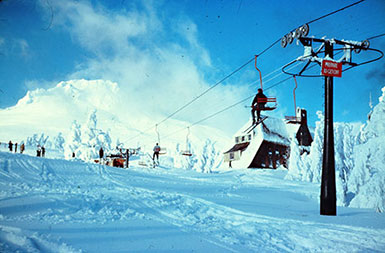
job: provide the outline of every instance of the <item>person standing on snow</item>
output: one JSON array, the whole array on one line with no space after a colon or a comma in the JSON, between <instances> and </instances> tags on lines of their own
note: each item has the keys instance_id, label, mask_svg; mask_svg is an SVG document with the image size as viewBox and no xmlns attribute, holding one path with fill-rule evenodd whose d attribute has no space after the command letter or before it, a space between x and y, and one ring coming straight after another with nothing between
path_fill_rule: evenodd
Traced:
<instances>
[{"instance_id":1,"label":"person standing on snow","mask_svg":"<svg viewBox=\"0 0 385 253\"><path fill-rule=\"evenodd\" d=\"M102 146L99 150L99 152L100 164L102 164L102 161L104 156L104 152Z\"/></svg>"},{"instance_id":2,"label":"person standing on snow","mask_svg":"<svg viewBox=\"0 0 385 253\"><path fill-rule=\"evenodd\" d=\"M266 101L262 101L265 100L267 98L263 93L262 89L260 88L259 87L258 92L254 98L252 104L252 109L251 113L252 113L253 124L257 123L256 122L255 117L255 111L257 111L257 120L258 122L261 118L260 115L260 111L265 108Z\"/></svg>"},{"instance_id":3,"label":"person standing on snow","mask_svg":"<svg viewBox=\"0 0 385 253\"><path fill-rule=\"evenodd\" d=\"M45 157L45 147L43 146L42 145L41 150L42 157Z\"/></svg>"},{"instance_id":4,"label":"person standing on snow","mask_svg":"<svg viewBox=\"0 0 385 253\"><path fill-rule=\"evenodd\" d=\"M12 152L13 148L13 144L10 140L8 144L10 152Z\"/></svg>"},{"instance_id":5,"label":"person standing on snow","mask_svg":"<svg viewBox=\"0 0 385 253\"><path fill-rule=\"evenodd\" d=\"M37 151L37 157L40 157L41 155L41 147L39 144L37 147L36 153Z\"/></svg>"},{"instance_id":6,"label":"person standing on snow","mask_svg":"<svg viewBox=\"0 0 385 253\"><path fill-rule=\"evenodd\" d=\"M15 143L15 153L17 153L17 151L18 143Z\"/></svg>"},{"instance_id":7,"label":"person standing on snow","mask_svg":"<svg viewBox=\"0 0 385 253\"><path fill-rule=\"evenodd\" d=\"M20 153L22 154L24 152L25 148L25 144L23 142L20 147Z\"/></svg>"},{"instance_id":8,"label":"person standing on snow","mask_svg":"<svg viewBox=\"0 0 385 253\"><path fill-rule=\"evenodd\" d=\"M155 156L157 159L158 164L159 162L159 153L161 149L159 145L158 144L157 142L153 149L154 153L153 156L153 160L155 163Z\"/></svg>"}]
</instances>

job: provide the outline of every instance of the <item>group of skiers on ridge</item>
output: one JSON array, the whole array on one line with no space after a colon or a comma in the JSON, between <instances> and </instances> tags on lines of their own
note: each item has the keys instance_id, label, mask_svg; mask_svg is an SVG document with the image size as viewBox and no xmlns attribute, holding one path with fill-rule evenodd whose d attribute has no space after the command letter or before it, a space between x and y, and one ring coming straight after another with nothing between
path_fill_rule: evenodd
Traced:
<instances>
[{"instance_id":1,"label":"group of skiers on ridge","mask_svg":"<svg viewBox=\"0 0 385 253\"><path fill-rule=\"evenodd\" d=\"M15 153L17 153L18 143L12 143L12 141L9 141L8 146L10 152L13 152L13 149ZM23 153L25 149L25 145L23 142L20 146L20 153ZM13 148L14 146L14 150Z\"/></svg>"},{"instance_id":2,"label":"group of skiers on ridge","mask_svg":"<svg viewBox=\"0 0 385 253\"><path fill-rule=\"evenodd\" d=\"M8 143L8 147L10 152L13 152L13 149L15 153L17 153L18 145L18 143L12 143L11 139ZM40 157L45 157L45 147L43 146L38 145L37 148L37 156ZM20 152L22 155L25 150L25 145L23 142L20 146Z\"/></svg>"}]
</instances>

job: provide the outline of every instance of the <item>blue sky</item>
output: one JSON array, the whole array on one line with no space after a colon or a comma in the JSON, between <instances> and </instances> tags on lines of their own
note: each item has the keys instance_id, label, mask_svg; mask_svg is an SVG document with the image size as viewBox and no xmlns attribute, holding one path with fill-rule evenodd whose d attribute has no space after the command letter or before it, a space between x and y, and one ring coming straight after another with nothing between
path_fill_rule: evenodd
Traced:
<instances>
[{"instance_id":1,"label":"blue sky","mask_svg":"<svg viewBox=\"0 0 385 253\"><path fill-rule=\"evenodd\" d=\"M356 1L283 1L219 0L137 1L121 0L117 1L75 0L71 1L47 0L36 1L18 0L5 0L0 3L0 109L12 106L30 90L55 86L58 82L73 79L103 79L117 82L138 107L149 113L156 113L167 116L250 59L286 33L308 21L350 4ZM343 73L342 78L335 78L335 121L353 122L366 120L370 92L375 103L385 85L385 59L355 68ZM385 32L385 0L367 0L360 4L310 25L310 36L360 41ZM175 117L193 123L253 94L258 87L258 77L254 65L250 64L209 92ZM297 105L307 109L311 126L317 118L316 111L323 110L323 78L298 78ZM270 73L303 54L303 47L294 43L286 48L276 45L260 57L258 64L264 76ZM295 82L291 80L266 91L267 95L277 97L279 108L271 114L279 117L294 114L292 91ZM251 113L244 107L248 101L206 122L211 125L219 125L230 132L243 125ZM385 51L385 36L371 41L371 47ZM361 62L371 58L375 54L368 52L353 56L354 61ZM288 76L280 75L264 85L265 89Z\"/></svg>"}]
</instances>

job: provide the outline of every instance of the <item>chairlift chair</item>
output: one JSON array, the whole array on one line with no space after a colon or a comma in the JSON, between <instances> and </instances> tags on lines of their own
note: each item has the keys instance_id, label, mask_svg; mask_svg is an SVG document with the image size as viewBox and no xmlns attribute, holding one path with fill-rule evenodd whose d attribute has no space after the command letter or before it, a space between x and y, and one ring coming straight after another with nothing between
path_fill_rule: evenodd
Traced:
<instances>
[{"instance_id":1,"label":"chairlift chair","mask_svg":"<svg viewBox=\"0 0 385 253\"><path fill-rule=\"evenodd\" d=\"M161 147L160 144L160 136L157 126L158 128L158 124L155 125L155 130L157 134L158 140L158 145L160 146L160 150L159 155L163 155L167 154L167 150L166 147Z\"/></svg>"},{"instance_id":2,"label":"chairlift chair","mask_svg":"<svg viewBox=\"0 0 385 253\"><path fill-rule=\"evenodd\" d=\"M189 148L188 143L188 137L190 133L190 131L189 127L187 127L188 131L186 138L186 148L185 150L180 152L181 155L188 156L192 156L192 153Z\"/></svg>"},{"instance_id":3,"label":"chairlift chair","mask_svg":"<svg viewBox=\"0 0 385 253\"><path fill-rule=\"evenodd\" d=\"M293 90L294 106L295 110L295 114L294 114L295 116L285 116L285 118L287 121L287 123L291 123L293 124L298 123L300 122L300 118L295 115L297 115L296 103L296 99L295 90L296 90L298 86L297 82L296 77L294 74L293 76L295 83L295 88Z\"/></svg>"},{"instance_id":4,"label":"chairlift chair","mask_svg":"<svg viewBox=\"0 0 385 253\"><path fill-rule=\"evenodd\" d=\"M146 167L148 167L152 166L152 159L150 155L151 154L145 153L147 154L144 154L140 156L140 160L138 161L138 165Z\"/></svg>"},{"instance_id":5,"label":"chairlift chair","mask_svg":"<svg viewBox=\"0 0 385 253\"><path fill-rule=\"evenodd\" d=\"M269 97L265 98L257 98L257 103L274 103L274 105L270 106L266 106L262 108L254 108L257 110L264 111L268 111L275 110L277 107L277 102L276 97ZM259 73L260 81L260 85L263 92L263 87L262 76L261 72L257 66L257 55L255 55L255 67L256 69Z\"/></svg>"},{"instance_id":6,"label":"chairlift chair","mask_svg":"<svg viewBox=\"0 0 385 253\"><path fill-rule=\"evenodd\" d=\"M159 154L159 155L163 155L167 154L167 149L165 147L161 147Z\"/></svg>"}]
</instances>

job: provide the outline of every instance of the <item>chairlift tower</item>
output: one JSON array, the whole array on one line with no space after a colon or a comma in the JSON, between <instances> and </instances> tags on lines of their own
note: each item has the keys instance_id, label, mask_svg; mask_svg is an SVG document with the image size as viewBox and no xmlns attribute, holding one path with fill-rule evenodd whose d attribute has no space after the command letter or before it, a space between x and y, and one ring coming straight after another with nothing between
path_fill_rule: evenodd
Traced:
<instances>
[{"instance_id":1,"label":"chairlift tower","mask_svg":"<svg viewBox=\"0 0 385 253\"><path fill-rule=\"evenodd\" d=\"M306 24L284 36L281 41L281 46L284 48L293 41L293 38L297 38L304 47L304 55L291 62L283 67L282 71L287 74L295 76L312 77L324 77L325 87L325 99L324 132L321 187L320 206L320 215L336 216L336 195L335 172L334 134L333 123L333 77L341 77L343 72L354 67L376 61L383 57L382 51L375 49L369 48L370 45L368 39L361 42L353 41L345 41L343 40L306 37L309 31L309 26ZM359 64L352 62L352 52L359 54L361 50L368 51L373 51L381 54L378 57ZM305 66L297 73L291 73L285 70L297 61L301 61L305 62ZM317 75L305 73L313 62L321 66L321 74ZM334 59L334 51L339 51L343 52L343 56L337 60ZM315 51L314 46L318 43L320 45ZM324 53L324 58L317 55ZM343 71L343 65L347 66Z\"/></svg>"}]
</instances>

